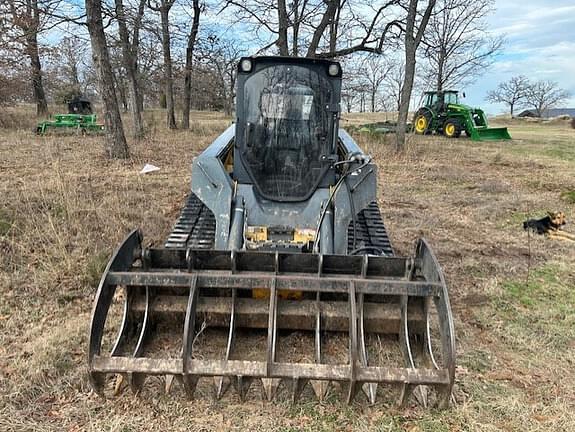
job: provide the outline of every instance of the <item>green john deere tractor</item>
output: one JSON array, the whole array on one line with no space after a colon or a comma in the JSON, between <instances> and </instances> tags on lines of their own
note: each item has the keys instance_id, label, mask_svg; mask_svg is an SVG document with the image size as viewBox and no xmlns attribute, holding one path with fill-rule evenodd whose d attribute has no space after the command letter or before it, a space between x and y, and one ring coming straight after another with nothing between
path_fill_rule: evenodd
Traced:
<instances>
[{"instance_id":1,"label":"green john deere tractor","mask_svg":"<svg viewBox=\"0 0 575 432\"><path fill-rule=\"evenodd\" d=\"M37 135L43 135L50 130L63 130L74 131L81 134L92 133L100 133L104 132L104 125L97 122L97 116L93 114L90 101L81 97L76 97L68 103L69 114L55 114L53 120L47 120L39 122L36 128Z\"/></svg>"},{"instance_id":2,"label":"green john deere tractor","mask_svg":"<svg viewBox=\"0 0 575 432\"><path fill-rule=\"evenodd\" d=\"M416 112L413 123L415 133L420 134L440 133L450 138L459 138L463 132L474 141L512 139L505 127L489 129L485 113L479 108L474 108L458 103L458 91L440 91L442 92L432 91L425 92L424 105Z\"/></svg>"}]
</instances>

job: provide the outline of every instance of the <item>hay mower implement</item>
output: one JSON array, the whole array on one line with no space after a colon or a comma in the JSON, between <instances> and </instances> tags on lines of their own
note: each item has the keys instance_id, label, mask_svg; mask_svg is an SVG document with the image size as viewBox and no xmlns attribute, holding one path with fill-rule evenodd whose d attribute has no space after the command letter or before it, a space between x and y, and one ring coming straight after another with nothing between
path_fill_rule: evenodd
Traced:
<instances>
[{"instance_id":1,"label":"hay mower implement","mask_svg":"<svg viewBox=\"0 0 575 432\"><path fill-rule=\"evenodd\" d=\"M37 135L43 135L50 131L72 131L80 134L93 133L103 133L105 129L104 125L97 122L97 116L92 113L91 104L89 101L83 98L76 98L68 103L69 114L55 114L53 120L46 120L38 123L36 130Z\"/></svg>"},{"instance_id":2,"label":"hay mower implement","mask_svg":"<svg viewBox=\"0 0 575 432\"><path fill-rule=\"evenodd\" d=\"M440 266L426 241L419 239L412 257L396 256L390 242L376 202L377 167L344 130L338 130L341 69L337 62L309 59L261 57L241 59L238 68L237 121L192 162L192 191L163 248L145 247L141 231L133 230L116 251L103 274L95 299L90 330L88 362L90 381L96 393L107 396L127 383L134 392L153 391L159 380L145 379L156 375L167 391L181 392L190 398L207 387L218 399L232 387L243 401L259 392L266 400L288 398L296 401L313 393L321 400L341 389L341 399L350 403L361 395L371 405L379 398L396 400L402 406L416 402L444 407L449 404L455 373L455 336L447 288Z\"/></svg>"}]
</instances>

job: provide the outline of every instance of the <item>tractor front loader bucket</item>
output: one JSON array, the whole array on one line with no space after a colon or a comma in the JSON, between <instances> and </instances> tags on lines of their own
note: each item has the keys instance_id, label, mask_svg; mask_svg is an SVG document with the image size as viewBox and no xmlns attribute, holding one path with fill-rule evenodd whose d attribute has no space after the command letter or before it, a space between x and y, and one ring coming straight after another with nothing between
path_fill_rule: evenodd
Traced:
<instances>
[{"instance_id":1,"label":"tractor front loader bucket","mask_svg":"<svg viewBox=\"0 0 575 432\"><path fill-rule=\"evenodd\" d=\"M506 127L495 128L487 127L477 127L472 130L471 135L471 139L475 141L482 141L501 140L512 139Z\"/></svg>"},{"instance_id":2,"label":"tractor front loader bucket","mask_svg":"<svg viewBox=\"0 0 575 432\"><path fill-rule=\"evenodd\" d=\"M261 387L262 398L285 397L297 401L307 389L321 399L337 388L342 389L342 399L350 403L361 394L372 404L380 397L396 401L402 406L414 401L445 407L449 402L455 374L455 337L447 288L438 262L424 239L418 240L414 257L347 256L273 252L142 248L142 233L134 230L118 248L103 274L94 303L89 339L89 378L94 391L103 396L127 382L134 392L141 392L148 376L160 376L159 380L147 380L146 390L160 381L168 392L174 382L180 383L184 394L190 399L207 377L215 397L221 397L228 388L235 388L242 401ZM309 356L292 351L308 340ZM395 347L396 357L382 350L385 341ZM175 342L172 348L166 342L169 333ZM117 322L113 322L112 310L117 307Z\"/></svg>"}]
</instances>

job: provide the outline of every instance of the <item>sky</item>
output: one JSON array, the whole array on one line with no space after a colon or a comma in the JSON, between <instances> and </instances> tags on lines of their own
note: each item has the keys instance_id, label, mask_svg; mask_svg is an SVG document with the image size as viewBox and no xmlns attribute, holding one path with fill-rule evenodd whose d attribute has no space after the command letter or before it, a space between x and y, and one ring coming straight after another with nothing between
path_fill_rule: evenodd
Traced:
<instances>
[{"instance_id":1,"label":"sky","mask_svg":"<svg viewBox=\"0 0 575 432\"><path fill-rule=\"evenodd\" d=\"M504 104L491 104L485 101L485 96L488 91L496 88L499 83L517 75L524 75L533 80L550 80L558 82L561 87L571 92L572 98L565 103L565 107L575 107L575 0L495 0L496 11L489 19L489 30L497 35L504 35L506 39L502 52L491 67L472 85L466 87L466 104L481 107L490 114L497 114L506 111Z\"/></svg>"}]
</instances>

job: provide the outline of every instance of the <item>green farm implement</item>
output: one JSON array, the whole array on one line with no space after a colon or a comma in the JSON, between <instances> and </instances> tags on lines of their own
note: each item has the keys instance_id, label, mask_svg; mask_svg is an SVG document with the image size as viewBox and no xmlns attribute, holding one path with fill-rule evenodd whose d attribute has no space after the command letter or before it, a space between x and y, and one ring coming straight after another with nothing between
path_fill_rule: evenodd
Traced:
<instances>
[{"instance_id":1,"label":"green farm implement","mask_svg":"<svg viewBox=\"0 0 575 432\"><path fill-rule=\"evenodd\" d=\"M50 120L46 120L38 123L36 130L37 134L43 135L50 130L63 130L74 131L81 134L90 133L100 133L104 131L104 125L97 122L97 116L92 113L91 105L88 100L81 98L76 98L68 103L69 114L57 114Z\"/></svg>"},{"instance_id":2,"label":"green farm implement","mask_svg":"<svg viewBox=\"0 0 575 432\"><path fill-rule=\"evenodd\" d=\"M450 138L459 138L463 132L474 141L481 141L511 139L506 127L496 128L489 128L485 112L479 108L474 108L458 103L458 91L446 91L438 92L425 92L424 105L416 113L414 119L414 131L418 134L429 134L435 132Z\"/></svg>"}]
</instances>

